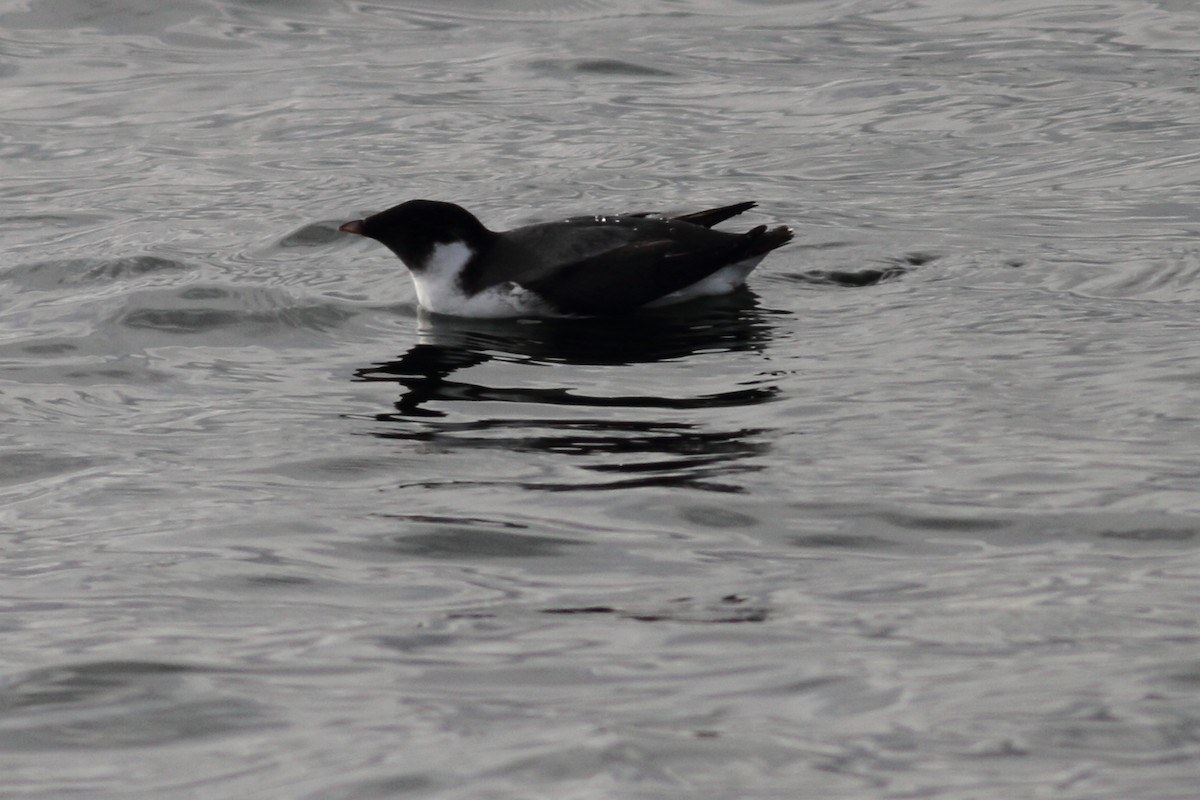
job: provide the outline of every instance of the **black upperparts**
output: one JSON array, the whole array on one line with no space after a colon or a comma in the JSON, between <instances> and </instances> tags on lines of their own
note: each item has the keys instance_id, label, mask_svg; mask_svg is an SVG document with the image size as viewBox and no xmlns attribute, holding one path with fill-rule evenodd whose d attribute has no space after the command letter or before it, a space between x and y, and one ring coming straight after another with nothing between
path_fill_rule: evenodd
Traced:
<instances>
[{"instance_id":1,"label":"black upperparts","mask_svg":"<svg viewBox=\"0 0 1200 800\"><path fill-rule=\"evenodd\" d=\"M792 231L784 225L768 230L764 225L742 234L721 234L720 242L712 241L700 247L684 245L672 239L661 239L638 242L565 265L551 275L524 283L525 287L535 292L562 313L596 315L628 312L699 281L720 269L748 259L760 257L792 240Z\"/></svg>"}]
</instances>

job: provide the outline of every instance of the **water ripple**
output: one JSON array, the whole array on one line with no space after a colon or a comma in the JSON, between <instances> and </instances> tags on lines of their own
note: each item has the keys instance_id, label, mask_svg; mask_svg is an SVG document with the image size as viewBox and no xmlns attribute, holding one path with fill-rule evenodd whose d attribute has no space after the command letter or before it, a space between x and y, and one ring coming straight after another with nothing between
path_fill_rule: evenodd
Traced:
<instances>
[{"instance_id":1,"label":"water ripple","mask_svg":"<svg viewBox=\"0 0 1200 800\"><path fill-rule=\"evenodd\" d=\"M215 695L204 687L204 677L214 672L170 663L117 661L87 663L42 669L6 678L0 686L0 707L6 711L7 724L0 734L0 745L5 751L121 748L142 747L279 727L279 723L264 706L247 697Z\"/></svg>"},{"instance_id":2,"label":"water ripple","mask_svg":"<svg viewBox=\"0 0 1200 800\"><path fill-rule=\"evenodd\" d=\"M608 785L614 795L817 796L1192 797L1198 756L1194 599L1198 567L1196 286L1200 286L1195 10L1182 2L776 2L769 0L402 2L291 0L26 0L0 10L0 231L7 245L0 269L0 535L4 541L0 753L6 790L26 796L128 797L132 774L145 797L565 796ZM335 233L339 222L414 196L460 201L495 229L583 212L698 208L758 199L744 224L793 224L798 240L762 263L745 293L629 320L448 321L419 313L404 268L387 253Z\"/></svg>"}]
</instances>

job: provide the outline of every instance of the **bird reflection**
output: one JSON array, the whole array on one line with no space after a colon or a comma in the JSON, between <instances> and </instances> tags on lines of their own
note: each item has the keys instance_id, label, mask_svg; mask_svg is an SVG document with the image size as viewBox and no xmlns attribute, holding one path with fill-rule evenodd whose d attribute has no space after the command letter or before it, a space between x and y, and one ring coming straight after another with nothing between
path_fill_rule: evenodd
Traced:
<instances>
[{"instance_id":1,"label":"bird reflection","mask_svg":"<svg viewBox=\"0 0 1200 800\"><path fill-rule=\"evenodd\" d=\"M418 343L394 360L358 369L354 375L360 381L391 381L406 388L395 404L396 413L378 416L381 421L401 417L443 417L445 413L424 407L432 401L496 401L578 406L687 409L751 404L769 399L779 390L775 387L758 387L691 397L666 398L655 396L599 397L583 396L566 388L490 387L449 379L453 373L488 362L600 365L623 365L679 359L702 352L762 351L770 334L774 312L758 309L748 291L693 305L682 315L679 311L615 318L512 320L484 320L423 316Z\"/></svg>"},{"instance_id":2,"label":"bird reflection","mask_svg":"<svg viewBox=\"0 0 1200 800\"><path fill-rule=\"evenodd\" d=\"M418 342L396 359L357 370L356 380L397 383L403 390L391 411L373 416L386 426L371 433L379 438L435 443L441 447L498 449L508 453L571 455L581 460L571 462L601 479L584 481L547 479L525 487L553 491L648 486L683 485L715 491L741 491L741 487L718 477L759 468L744 461L769 449L767 429L753 425L713 431L708 408L749 408L775 399L780 391L772 374L749 374L732 390L688 393L686 385L668 395L645 393L592 395L564 385L546 387L545 380L579 375L563 366L621 366L680 360L700 354L764 351L779 312L760 309L748 291L663 314L641 314L625 318L512 321L423 319ZM534 366L537 385L488 385L463 379L464 372L489 362L512 367L486 371L489 378L531 375L524 367ZM488 483L491 475L475 480L458 473L454 482ZM461 419L451 419L446 404L458 405ZM497 404L514 409L519 416L497 414ZM546 409L542 414L526 415L530 408ZM471 406L487 411L471 415ZM439 485L441 478L421 484Z\"/></svg>"}]
</instances>

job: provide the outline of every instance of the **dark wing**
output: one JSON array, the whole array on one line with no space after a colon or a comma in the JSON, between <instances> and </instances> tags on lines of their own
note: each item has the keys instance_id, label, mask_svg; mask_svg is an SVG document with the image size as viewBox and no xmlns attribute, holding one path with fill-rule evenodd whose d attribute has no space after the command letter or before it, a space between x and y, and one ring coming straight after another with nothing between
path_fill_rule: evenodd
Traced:
<instances>
[{"instance_id":1,"label":"dark wing","mask_svg":"<svg viewBox=\"0 0 1200 800\"><path fill-rule=\"evenodd\" d=\"M703 226L709 228L755 207L757 203L753 201L748 201L728 206L702 211L674 217L675 220Z\"/></svg>"},{"instance_id":2,"label":"dark wing","mask_svg":"<svg viewBox=\"0 0 1200 800\"><path fill-rule=\"evenodd\" d=\"M748 201L728 206L711 209L673 217L671 219L710 228L720 223L755 207L757 203L753 201ZM638 218L655 217L663 218L663 215L653 212L638 212L623 215L621 216Z\"/></svg>"},{"instance_id":3,"label":"dark wing","mask_svg":"<svg viewBox=\"0 0 1200 800\"><path fill-rule=\"evenodd\" d=\"M677 240L665 239L627 245L565 265L552 274L522 283L525 288L535 292L551 303L562 313L592 315L615 314L634 310L670 293L691 285L723 267L767 252L789 241L793 235L787 227L781 227L768 231L766 226L760 226L744 234L729 234L725 241L714 245L711 241L701 246L682 246Z\"/></svg>"}]
</instances>

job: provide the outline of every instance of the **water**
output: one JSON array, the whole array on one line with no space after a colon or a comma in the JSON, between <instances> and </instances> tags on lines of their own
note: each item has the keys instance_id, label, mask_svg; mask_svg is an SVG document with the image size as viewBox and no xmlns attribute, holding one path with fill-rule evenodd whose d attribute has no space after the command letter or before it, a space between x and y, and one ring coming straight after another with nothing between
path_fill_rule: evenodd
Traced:
<instances>
[{"instance_id":1,"label":"water","mask_svg":"<svg viewBox=\"0 0 1200 800\"><path fill-rule=\"evenodd\" d=\"M1191 2L650 2L374 3L100 0L0 2L0 285L1 535L0 792L4 797L375 798L1195 798L1200 771L1198 404L1200 397L1200 98L1196 90L1200 16ZM766 259L744 294L686 309L618 321L480 322L422 318L400 265L377 245L335 233L335 224L414 196L460 201L497 229L567 214L760 202L738 225L792 223L798 241Z\"/></svg>"}]
</instances>

